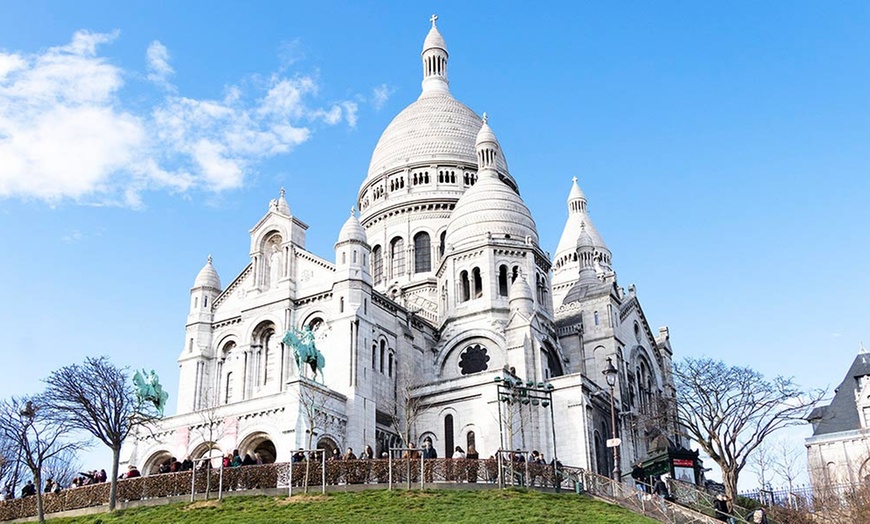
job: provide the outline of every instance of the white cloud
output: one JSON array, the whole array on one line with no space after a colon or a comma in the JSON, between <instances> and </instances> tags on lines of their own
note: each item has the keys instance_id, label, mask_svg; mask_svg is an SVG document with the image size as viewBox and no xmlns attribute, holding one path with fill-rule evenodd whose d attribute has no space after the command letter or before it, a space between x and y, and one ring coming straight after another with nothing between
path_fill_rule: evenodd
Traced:
<instances>
[{"instance_id":1,"label":"white cloud","mask_svg":"<svg viewBox=\"0 0 870 524\"><path fill-rule=\"evenodd\" d=\"M371 102L373 107L377 110L382 109L385 104L395 91L395 90L384 84L383 84L372 89L372 93Z\"/></svg>"},{"instance_id":2,"label":"white cloud","mask_svg":"<svg viewBox=\"0 0 870 524\"><path fill-rule=\"evenodd\" d=\"M120 32L102 33L78 31L67 45L51 48L39 54L0 53L0 198L22 198L56 202L67 198L94 205L142 206L142 192L153 190L180 192L193 190L222 191L242 187L249 172L264 158L289 152L310 139L316 126L345 124L352 128L356 126L358 107L353 101L339 101L326 108L313 104L319 87L315 77L271 75L266 81L243 82L225 87L223 100L195 99L179 95L169 79L176 73L170 64L170 51L156 39L146 50L148 79L165 89L154 107L135 113L125 109L120 95L127 72L98 55L99 47L117 38Z\"/></svg>"},{"instance_id":3,"label":"white cloud","mask_svg":"<svg viewBox=\"0 0 870 524\"><path fill-rule=\"evenodd\" d=\"M155 39L149 46L146 52L147 67L149 72L148 79L163 87L168 88L172 87L167 79L175 72L169 63L169 54L167 48L160 42Z\"/></svg>"}]
</instances>

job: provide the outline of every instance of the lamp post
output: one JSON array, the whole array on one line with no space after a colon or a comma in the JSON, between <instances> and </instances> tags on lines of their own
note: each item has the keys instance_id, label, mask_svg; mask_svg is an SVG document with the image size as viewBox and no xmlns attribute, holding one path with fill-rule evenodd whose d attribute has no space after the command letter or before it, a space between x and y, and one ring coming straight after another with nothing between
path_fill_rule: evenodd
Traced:
<instances>
[{"instance_id":1,"label":"lamp post","mask_svg":"<svg viewBox=\"0 0 870 524\"><path fill-rule=\"evenodd\" d=\"M611 356L606 359L608 365L602 372L605 376L608 385L610 389L611 422L612 432L612 439L610 444L612 444L614 465L612 473L612 479L619 483L621 479L621 473L619 463L619 442L617 439L616 420L614 402L614 389L618 379L618 371L613 365Z\"/></svg>"},{"instance_id":2,"label":"lamp post","mask_svg":"<svg viewBox=\"0 0 870 524\"><path fill-rule=\"evenodd\" d=\"M553 458L554 480L556 491L560 491L560 485L557 466L558 462L556 447L555 421L552 394L555 387L550 383L527 381L527 383L507 372L505 377L497 376L493 379L498 389L500 439L501 437L501 448L506 450L504 441L503 422L501 411L501 404L514 405L512 404L529 405L544 408L549 408L550 413L553 449ZM508 446L513 449L513 441Z\"/></svg>"}]
</instances>

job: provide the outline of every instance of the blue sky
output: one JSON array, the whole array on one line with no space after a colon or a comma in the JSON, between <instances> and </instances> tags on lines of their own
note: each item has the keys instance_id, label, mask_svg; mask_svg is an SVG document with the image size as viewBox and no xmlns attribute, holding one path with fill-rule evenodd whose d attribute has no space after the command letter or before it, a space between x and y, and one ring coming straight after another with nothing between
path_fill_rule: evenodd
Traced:
<instances>
[{"instance_id":1,"label":"blue sky","mask_svg":"<svg viewBox=\"0 0 870 524\"><path fill-rule=\"evenodd\" d=\"M544 250L554 251L566 217L565 199L574 175L587 195L594 222L610 246L621 285L635 283L652 326L669 325L677 356L709 356L756 368L768 375L785 374L812 388L838 385L867 333L869 282L867 275L870 143L870 4L862 2L618 2L537 4L526 2L259 2L25 2L0 6L0 264L5 300L0 301L6 377L0 384L0 397L36 391L53 368L104 353L119 364L156 369L174 399L178 378L175 360L182 347L189 288L209 253L226 284L248 263L248 230L266 212L268 202L285 186L292 212L309 225L308 249L331 260L333 243L367 171L371 151L391 118L419 95L419 52L434 10L449 48L451 92L475 111L487 112L524 198L535 216Z\"/></svg>"}]
</instances>

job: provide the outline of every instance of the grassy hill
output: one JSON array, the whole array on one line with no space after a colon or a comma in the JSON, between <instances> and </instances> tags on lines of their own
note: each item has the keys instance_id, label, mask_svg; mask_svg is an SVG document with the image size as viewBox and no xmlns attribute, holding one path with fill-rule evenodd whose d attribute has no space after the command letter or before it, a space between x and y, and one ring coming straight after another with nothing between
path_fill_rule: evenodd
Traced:
<instances>
[{"instance_id":1,"label":"grassy hill","mask_svg":"<svg viewBox=\"0 0 870 524\"><path fill-rule=\"evenodd\" d=\"M323 524L408 523L475 523L498 524L513 523L654 524L655 521L631 513L626 510L583 496L549 494L522 490L436 491L399 491L372 490L363 492L320 495L295 495L291 498L258 496L225 498L222 502L208 501L131 509L113 513L49 520L53 524L167 524L172 523L233 524L297 523Z\"/></svg>"}]
</instances>

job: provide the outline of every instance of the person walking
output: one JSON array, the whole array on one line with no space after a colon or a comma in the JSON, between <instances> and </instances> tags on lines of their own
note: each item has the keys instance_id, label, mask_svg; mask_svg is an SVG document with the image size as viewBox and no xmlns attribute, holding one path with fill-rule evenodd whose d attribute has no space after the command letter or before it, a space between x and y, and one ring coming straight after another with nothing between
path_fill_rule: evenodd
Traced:
<instances>
[{"instance_id":1,"label":"person walking","mask_svg":"<svg viewBox=\"0 0 870 524\"><path fill-rule=\"evenodd\" d=\"M716 498L713 503L713 508L715 511L715 518L720 521L724 522L728 522L730 515L730 511L728 502L728 498L723 494L719 494Z\"/></svg>"}]
</instances>

